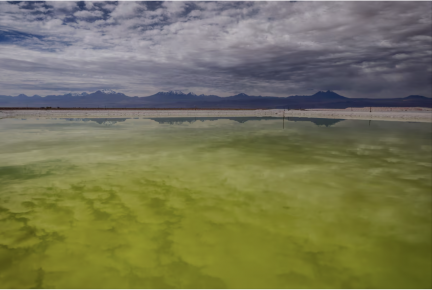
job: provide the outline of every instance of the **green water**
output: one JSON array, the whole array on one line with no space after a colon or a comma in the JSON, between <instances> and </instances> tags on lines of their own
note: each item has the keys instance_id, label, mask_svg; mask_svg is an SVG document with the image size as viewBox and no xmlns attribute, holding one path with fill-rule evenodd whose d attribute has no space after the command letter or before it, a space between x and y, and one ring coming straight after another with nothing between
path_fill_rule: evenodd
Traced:
<instances>
[{"instance_id":1,"label":"green water","mask_svg":"<svg viewBox=\"0 0 432 290\"><path fill-rule=\"evenodd\" d=\"M231 118L219 119L129 119L108 120L46 119L0 119L0 288L11 288L431 288L431 195L432 163L431 124L419 123L317 120L296 119L292 120Z\"/></svg>"}]
</instances>

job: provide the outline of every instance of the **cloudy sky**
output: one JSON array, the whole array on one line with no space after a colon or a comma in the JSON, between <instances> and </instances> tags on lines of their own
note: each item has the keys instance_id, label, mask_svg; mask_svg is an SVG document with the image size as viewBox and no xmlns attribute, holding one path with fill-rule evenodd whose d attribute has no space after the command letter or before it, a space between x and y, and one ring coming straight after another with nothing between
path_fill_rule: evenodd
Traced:
<instances>
[{"instance_id":1,"label":"cloudy sky","mask_svg":"<svg viewBox=\"0 0 432 290\"><path fill-rule=\"evenodd\" d=\"M432 54L431 2L12 2L0 2L0 95L37 94L42 95L72 92L90 92L103 88L116 90L131 96L146 96L161 91L173 90L227 96L242 92L252 95L286 96L296 94L311 94L319 90L333 90L348 97L404 97L411 94L431 96Z\"/></svg>"}]
</instances>

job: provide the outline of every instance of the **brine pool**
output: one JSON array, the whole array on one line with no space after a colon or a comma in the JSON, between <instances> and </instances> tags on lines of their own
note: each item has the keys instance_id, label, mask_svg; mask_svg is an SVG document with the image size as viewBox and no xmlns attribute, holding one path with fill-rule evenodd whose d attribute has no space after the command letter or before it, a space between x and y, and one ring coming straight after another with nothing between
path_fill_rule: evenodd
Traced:
<instances>
[{"instance_id":1,"label":"brine pool","mask_svg":"<svg viewBox=\"0 0 432 290\"><path fill-rule=\"evenodd\" d=\"M430 123L313 119L241 118L57 119L0 119L0 287L6 288L432 288L431 225L432 148Z\"/></svg>"}]
</instances>

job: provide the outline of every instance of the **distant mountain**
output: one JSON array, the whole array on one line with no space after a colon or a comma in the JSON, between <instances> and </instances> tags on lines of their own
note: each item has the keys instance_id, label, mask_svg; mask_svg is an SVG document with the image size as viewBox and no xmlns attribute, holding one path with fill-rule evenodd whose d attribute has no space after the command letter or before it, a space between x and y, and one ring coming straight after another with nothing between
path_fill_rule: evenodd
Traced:
<instances>
[{"instance_id":1,"label":"distant mountain","mask_svg":"<svg viewBox=\"0 0 432 290\"><path fill-rule=\"evenodd\" d=\"M53 107L94 107L110 105L115 105L127 102L131 98L124 94L109 90L99 90L89 94L85 92L81 93L69 93L62 95L47 95L46 97L42 97L35 95L31 97L21 94L15 97L8 96L0 99L0 107L9 107L13 106L26 107L44 107L48 106Z\"/></svg>"},{"instance_id":2,"label":"distant mountain","mask_svg":"<svg viewBox=\"0 0 432 290\"><path fill-rule=\"evenodd\" d=\"M382 99L348 98L331 91L320 91L312 95L306 96L273 97L267 96L252 96L242 93L227 97L221 97L214 95L197 95L191 92L187 93L180 91L159 92L153 95L146 97L130 97L124 94L108 89L104 89L91 93L69 93L62 95L50 95L43 97L36 95L30 97L23 94L14 97L10 96L0 95L0 107L59 107L64 108L79 107L102 108L192 108L196 107L201 108L259 108L264 109L277 108L281 109L330 108L365 107L373 106L378 107L432 107L432 99L423 96L413 95L403 98Z\"/></svg>"},{"instance_id":3,"label":"distant mountain","mask_svg":"<svg viewBox=\"0 0 432 290\"><path fill-rule=\"evenodd\" d=\"M97 91L105 94L116 94L118 93L110 89L103 89L101 90Z\"/></svg>"},{"instance_id":4,"label":"distant mountain","mask_svg":"<svg viewBox=\"0 0 432 290\"><path fill-rule=\"evenodd\" d=\"M312 102L325 102L339 100L344 100L349 99L336 93L332 91L319 91L313 95L307 96L293 96L287 97L291 100L294 101L298 101L305 102L303 101Z\"/></svg>"},{"instance_id":5,"label":"distant mountain","mask_svg":"<svg viewBox=\"0 0 432 290\"><path fill-rule=\"evenodd\" d=\"M186 94L181 91L175 91L163 92L159 92L151 96L145 97L145 101L151 103L173 103L189 101L208 102L218 101L222 98L214 95L197 95L191 92Z\"/></svg>"},{"instance_id":6,"label":"distant mountain","mask_svg":"<svg viewBox=\"0 0 432 290\"><path fill-rule=\"evenodd\" d=\"M260 96L251 96L244 93L240 93L238 94L233 96L229 96L222 99L227 100L259 100L263 99L263 98L267 100L274 99L282 99L278 97L264 96L266 97Z\"/></svg>"},{"instance_id":7,"label":"distant mountain","mask_svg":"<svg viewBox=\"0 0 432 290\"><path fill-rule=\"evenodd\" d=\"M249 100L257 98L260 98L255 96L250 96L244 93L241 93L233 96L231 96L224 98L227 100Z\"/></svg>"},{"instance_id":8,"label":"distant mountain","mask_svg":"<svg viewBox=\"0 0 432 290\"><path fill-rule=\"evenodd\" d=\"M347 98L336 93L328 90L329 91L320 91L311 96L312 98L316 98L333 99L347 99Z\"/></svg>"},{"instance_id":9,"label":"distant mountain","mask_svg":"<svg viewBox=\"0 0 432 290\"><path fill-rule=\"evenodd\" d=\"M84 93L69 93L62 96L69 97L80 97L88 95L86 92L82 92Z\"/></svg>"},{"instance_id":10,"label":"distant mountain","mask_svg":"<svg viewBox=\"0 0 432 290\"><path fill-rule=\"evenodd\" d=\"M416 95L411 95L409 96L404 98L404 99L415 100L427 100L430 99L424 96Z\"/></svg>"}]
</instances>

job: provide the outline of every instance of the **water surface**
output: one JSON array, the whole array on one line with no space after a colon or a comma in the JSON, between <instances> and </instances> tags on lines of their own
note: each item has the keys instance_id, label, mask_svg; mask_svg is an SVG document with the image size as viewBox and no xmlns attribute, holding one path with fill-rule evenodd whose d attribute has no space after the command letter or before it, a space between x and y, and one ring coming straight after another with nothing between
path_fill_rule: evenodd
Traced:
<instances>
[{"instance_id":1,"label":"water surface","mask_svg":"<svg viewBox=\"0 0 432 290\"><path fill-rule=\"evenodd\" d=\"M431 178L431 125L423 123L414 123L294 118L290 119L261 118L48 119L0 119L0 287L7 288L431 288Z\"/></svg>"}]
</instances>

